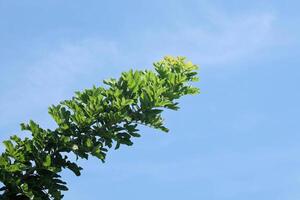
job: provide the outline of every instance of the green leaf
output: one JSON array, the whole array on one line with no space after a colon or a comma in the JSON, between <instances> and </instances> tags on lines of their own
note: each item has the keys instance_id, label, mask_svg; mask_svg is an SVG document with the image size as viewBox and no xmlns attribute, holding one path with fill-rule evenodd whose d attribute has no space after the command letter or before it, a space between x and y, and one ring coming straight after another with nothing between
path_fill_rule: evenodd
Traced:
<instances>
[{"instance_id":1,"label":"green leaf","mask_svg":"<svg viewBox=\"0 0 300 200\"><path fill-rule=\"evenodd\" d=\"M58 190L67 191L68 189L68 187L64 185L57 184L56 187Z\"/></svg>"},{"instance_id":2,"label":"green leaf","mask_svg":"<svg viewBox=\"0 0 300 200\"><path fill-rule=\"evenodd\" d=\"M6 159L2 156L0 156L0 166L3 166L8 165L7 159Z\"/></svg>"},{"instance_id":3,"label":"green leaf","mask_svg":"<svg viewBox=\"0 0 300 200\"><path fill-rule=\"evenodd\" d=\"M134 137L141 137L141 135L137 133L133 132L131 132L130 135Z\"/></svg>"},{"instance_id":4,"label":"green leaf","mask_svg":"<svg viewBox=\"0 0 300 200\"><path fill-rule=\"evenodd\" d=\"M10 154L13 154L15 150L14 149L13 143L10 141L8 140L3 142L7 150Z\"/></svg>"},{"instance_id":5,"label":"green leaf","mask_svg":"<svg viewBox=\"0 0 300 200\"><path fill-rule=\"evenodd\" d=\"M73 172L76 176L80 176L81 174L81 172L79 172L83 169L76 164L72 162L69 162L68 160L67 167L67 168L71 170L72 172L73 170Z\"/></svg>"},{"instance_id":6,"label":"green leaf","mask_svg":"<svg viewBox=\"0 0 300 200\"><path fill-rule=\"evenodd\" d=\"M13 164L9 166L6 168L9 172L13 173L14 172L18 172L24 170L26 166L24 164L20 163L17 163Z\"/></svg>"},{"instance_id":7,"label":"green leaf","mask_svg":"<svg viewBox=\"0 0 300 200\"><path fill-rule=\"evenodd\" d=\"M52 166L51 165L51 155L47 155L44 162L43 161L43 166L48 167Z\"/></svg>"},{"instance_id":8,"label":"green leaf","mask_svg":"<svg viewBox=\"0 0 300 200\"><path fill-rule=\"evenodd\" d=\"M89 138L87 138L87 140L85 142L86 147L91 148L93 145L93 141Z\"/></svg>"}]
</instances>

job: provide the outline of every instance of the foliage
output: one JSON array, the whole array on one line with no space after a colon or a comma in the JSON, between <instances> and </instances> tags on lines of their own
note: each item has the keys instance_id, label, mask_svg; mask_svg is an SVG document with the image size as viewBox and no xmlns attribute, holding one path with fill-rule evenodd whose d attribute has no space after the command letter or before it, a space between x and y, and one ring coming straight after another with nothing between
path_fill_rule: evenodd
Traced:
<instances>
[{"instance_id":1,"label":"foliage","mask_svg":"<svg viewBox=\"0 0 300 200\"><path fill-rule=\"evenodd\" d=\"M198 93L198 89L187 84L197 80L196 66L181 57L166 57L161 61L154 63L155 71L130 71L122 73L120 79L111 79L104 81L105 87L95 87L79 92L71 99L63 101L56 105L52 105L49 109L49 113L57 124L57 128L53 130L41 128L37 123L31 120L28 124L21 124L22 130L31 132L31 137L22 139L15 135L3 142L6 148L0 157L0 180L4 186L0 189L2 193L0 199L5 200L29 199L40 200L59 200L63 198L62 191L68 190L65 182L61 180L60 172L64 169L70 169L76 176L80 176L82 168L68 157L72 154L79 158L88 159L89 156L95 156L104 162L107 151L113 147L117 149L122 145L133 145L132 137L140 137L138 125L146 125L167 132L168 130L163 124L163 120L161 114L164 108L175 110L179 108L175 100L184 95Z\"/></svg>"}]
</instances>

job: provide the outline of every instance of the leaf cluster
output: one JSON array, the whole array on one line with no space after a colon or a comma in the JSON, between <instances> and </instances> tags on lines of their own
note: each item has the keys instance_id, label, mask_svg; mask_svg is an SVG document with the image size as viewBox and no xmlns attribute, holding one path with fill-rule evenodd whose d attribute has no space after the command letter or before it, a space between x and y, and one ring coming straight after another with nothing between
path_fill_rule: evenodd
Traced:
<instances>
[{"instance_id":1,"label":"leaf cluster","mask_svg":"<svg viewBox=\"0 0 300 200\"><path fill-rule=\"evenodd\" d=\"M22 139L15 135L3 142L6 148L0 156L0 180L4 186L0 189L2 193L0 199L4 200L19 199L50 200L50 199L59 200L63 197L62 192L68 189L65 182L61 180L60 172L64 169L70 169L76 176L80 176L82 168L70 158L72 153L78 159L88 159L90 155L96 157L104 163L107 152L111 147L117 149L122 145L133 145L132 138L140 136L138 125L144 125L167 132L169 130L164 126L161 114L164 109L178 110L178 99L183 95L199 93L198 88L190 86L189 82L197 81L197 66L186 61L184 57L165 57L164 59L154 64L155 71L136 71L132 70L122 73L119 79L104 80L105 87L95 87L76 93L72 99L63 101L56 105L49 106L49 113L57 124L57 128L53 130L41 128L37 123L32 120L25 124L21 124L21 129L30 132L32 136Z\"/></svg>"}]
</instances>

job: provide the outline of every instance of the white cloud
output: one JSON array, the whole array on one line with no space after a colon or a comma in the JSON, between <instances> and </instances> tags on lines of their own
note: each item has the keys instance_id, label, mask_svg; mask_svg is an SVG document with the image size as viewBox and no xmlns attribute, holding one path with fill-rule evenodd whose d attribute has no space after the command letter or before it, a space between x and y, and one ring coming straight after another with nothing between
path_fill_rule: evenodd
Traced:
<instances>
[{"instance_id":1,"label":"white cloud","mask_svg":"<svg viewBox=\"0 0 300 200\"><path fill-rule=\"evenodd\" d=\"M252 58L258 54L261 49L270 45L272 36L273 24L275 16L270 13L253 14L233 16L229 16L225 14L215 14L215 12L209 16L208 21L211 27L209 28L201 26L182 26L182 29L175 31L170 31L166 30L161 33L149 33L148 38L152 43L148 46L152 46L151 52L157 52L162 55L166 54L185 55L204 66L213 65L223 66L224 65L239 62L244 59Z\"/></svg>"},{"instance_id":2,"label":"white cloud","mask_svg":"<svg viewBox=\"0 0 300 200\"><path fill-rule=\"evenodd\" d=\"M118 51L114 42L108 42L98 39L87 39L73 43L66 43L54 48L45 50L43 54L41 54L30 63L23 63L19 68L22 75L20 79L15 81L17 84L11 86L8 90L2 91L2 97L0 101L0 119L2 122L2 128L6 126L11 127L16 127L10 131L16 131L20 122L27 122L30 118L46 124L50 123L47 111L47 107L71 96L75 90L83 89L81 87L90 87L94 84L100 83L101 79L107 70L106 66L110 66L114 63L114 59L118 57ZM1 137L11 135L8 133L4 133ZM32 51L43 51L43 49L35 49ZM15 78L10 73L6 75ZM92 79L88 81L85 80Z\"/></svg>"},{"instance_id":3,"label":"white cloud","mask_svg":"<svg viewBox=\"0 0 300 200\"><path fill-rule=\"evenodd\" d=\"M122 68L106 68L109 67L119 65L120 63L131 64L135 67L151 65L149 64L167 54L180 55L186 56L194 62L204 67L211 66L222 66L241 61L250 57L256 56L261 48L267 46L272 35L274 17L271 13L250 14L239 16L235 16L220 12L212 12L207 15L210 28L203 28L201 24L193 26L188 24L181 27L176 30L153 31L145 33L137 34L135 42L139 44L139 48L135 48L129 45L127 41L105 41L101 38L94 37L68 43L64 43L59 46L55 46L49 49L36 49L30 50L45 52L37 57L31 63L23 63L19 68L22 75L17 85L13 85L6 91L2 91L2 97L0 101L0 119L4 128L7 123L7 127L16 127L21 122L31 119L37 119L42 123L47 124L49 120L47 112L47 107L52 104L71 96L74 91L97 84L102 78L107 78L108 72L110 76L112 71L122 71Z\"/></svg>"}]
</instances>

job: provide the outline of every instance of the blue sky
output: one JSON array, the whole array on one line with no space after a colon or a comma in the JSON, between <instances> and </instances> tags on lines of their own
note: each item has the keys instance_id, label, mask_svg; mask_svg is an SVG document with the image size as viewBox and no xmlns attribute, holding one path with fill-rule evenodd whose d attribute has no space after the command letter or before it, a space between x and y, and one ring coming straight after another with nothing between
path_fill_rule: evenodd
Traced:
<instances>
[{"instance_id":1,"label":"blue sky","mask_svg":"<svg viewBox=\"0 0 300 200\"><path fill-rule=\"evenodd\" d=\"M4 140L14 133L24 136L19 130L19 123L33 119L45 127L55 127L47 112L47 107L72 96L74 91L101 84L101 80L112 77L117 77L119 73L130 68L139 69L151 68L151 64L165 55L182 55L200 66L201 81L195 85L201 87L201 95L186 97L180 101L182 108L179 112L165 112L166 125L172 130L167 134L146 128L142 129L142 138L136 139L134 147L124 147L117 151L110 151L105 165L94 159L87 162L81 162L85 169L81 177L76 177L67 171L62 174L71 189L65 195L65 200L97 199L103 198L112 200L127 199L135 200L170 199L176 200L189 199L222 200L298 200L300 196L300 151L299 100L300 68L299 41L300 27L299 1L294 0L280 1L270 0L236 1L232 0L200 1L110 1L92 0L88 1L52 0L37 1L31 0L0 0L0 110L1 132L0 139Z\"/></svg>"}]
</instances>

